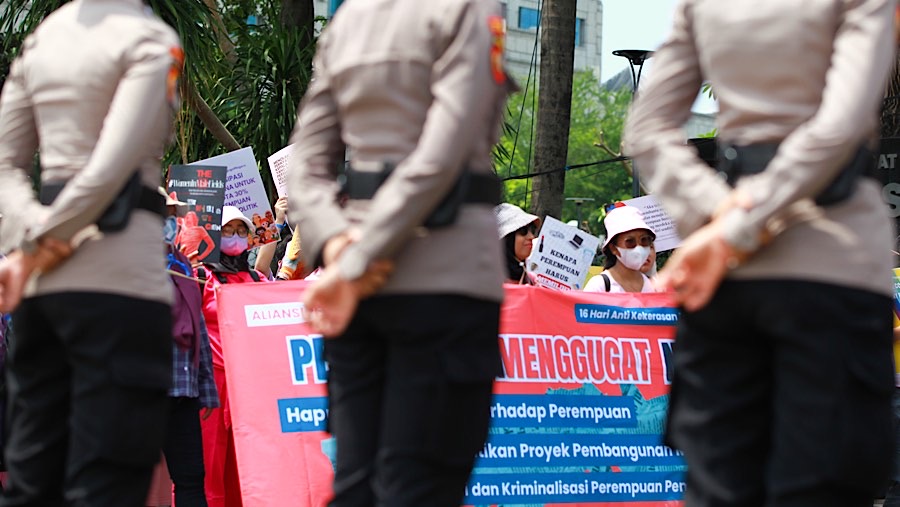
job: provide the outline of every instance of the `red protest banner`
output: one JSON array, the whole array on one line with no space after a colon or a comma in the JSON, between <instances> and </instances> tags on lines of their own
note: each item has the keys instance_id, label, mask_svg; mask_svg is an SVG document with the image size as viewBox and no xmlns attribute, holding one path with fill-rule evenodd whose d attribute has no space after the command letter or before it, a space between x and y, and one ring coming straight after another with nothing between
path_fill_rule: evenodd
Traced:
<instances>
[{"instance_id":1,"label":"red protest banner","mask_svg":"<svg viewBox=\"0 0 900 507\"><path fill-rule=\"evenodd\" d=\"M524 504L554 506L674 507L682 505L684 464L680 454L660 444L671 373L669 359L678 313L665 294L619 294L559 292L537 287L507 286L499 340L505 374L496 382L491 434L478 459L466 493L466 505ZM335 442L324 431L327 420L326 365L322 352L323 338L309 331L302 319L300 295L307 282L289 282L224 286L218 294L232 417L243 498L246 505L321 507L330 499Z\"/></svg>"}]
</instances>

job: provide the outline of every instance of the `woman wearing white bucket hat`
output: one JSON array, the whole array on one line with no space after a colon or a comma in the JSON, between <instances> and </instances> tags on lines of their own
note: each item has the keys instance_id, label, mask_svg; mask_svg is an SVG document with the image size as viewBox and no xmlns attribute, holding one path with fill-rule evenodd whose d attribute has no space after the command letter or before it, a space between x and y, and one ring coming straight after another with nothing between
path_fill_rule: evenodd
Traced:
<instances>
[{"instance_id":1,"label":"woman wearing white bucket hat","mask_svg":"<svg viewBox=\"0 0 900 507\"><path fill-rule=\"evenodd\" d=\"M641 212L636 207L622 206L609 211L604 221L608 236L601 249L605 255L604 273L589 280L585 287L584 292L656 292L652 282L644 273L650 270L650 263L656 261L653 252L655 234L643 219Z\"/></svg>"},{"instance_id":2,"label":"woman wearing white bucket hat","mask_svg":"<svg viewBox=\"0 0 900 507\"><path fill-rule=\"evenodd\" d=\"M507 267L507 281L512 283L534 285L525 268L525 261L531 255L532 243L535 238L541 221L538 216L527 213L517 206L509 203L502 203L493 209L497 219L499 237L504 248L504 254Z\"/></svg>"}]
</instances>

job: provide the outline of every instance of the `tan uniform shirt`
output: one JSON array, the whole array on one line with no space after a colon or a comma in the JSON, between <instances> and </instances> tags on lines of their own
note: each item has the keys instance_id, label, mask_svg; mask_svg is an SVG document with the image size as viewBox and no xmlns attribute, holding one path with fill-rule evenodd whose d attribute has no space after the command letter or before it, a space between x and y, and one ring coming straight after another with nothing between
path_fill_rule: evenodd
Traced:
<instances>
[{"instance_id":1,"label":"tan uniform shirt","mask_svg":"<svg viewBox=\"0 0 900 507\"><path fill-rule=\"evenodd\" d=\"M361 229L362 240L348 247L338 263L343 273L351 273L375 259L394 259L397 265L383 293L452 293L500 301L504 271L495 218L490 204L465 204L453 226L425 231L420 226L466 168L480 173L491 173L491 148L497 139L509 83L502 68L502 22L498 4L488 0L352 0L343 5L320 39L315 64L315 76L302 106L292 140L296 144L289 184L291 219L300 227L307 266L312 266L327 239L355 224ZM347 146L355 170L379 170L383 161L398 164L371 201L352 201L342 208L336 203L336 170Z\"/></svg>"},{"instance_id":2,"label":"tan uniform shirt","mask_svg":"<svg viewBox=\"0 0 900 507\"><path fill-rule=\"evenodd\" d=\"M733 222L732 234L756 234L774 218L786 218L790 226L729 276L736 278L773 278L821 281L888 294L892 291L890 272L894 232L876 182L865 179L850 199L831 207L815 207L811 200L831 181L862 143L875 136L885 81L894 64L893 0L682 0L676 11L673 34L654 56L654 69L639 94L626 126L626 152L633 157L649 189L656 193L684 236L704 224L731 189L698 159L693 149L685 146L680 126L687 118L696 93L704 79L710 81L719 101L718 138L739 145L781 141L777 154L763 173L741 178L736 186L754 199L756 206Z\"/></svg>"},{"instance_id":3,"label":"tan uniform shirt","mask_svg":"<svg viewBox=\"0 0 900 507\"><path fill-rule=\"evenodd\" d=\"M153 15L140 0L77 0L59 8L26 39L19 58L13 64L0 99L0 213L4 214L1 249L15 249L23 240L47 236L67 240L84 227L95 222L137 168L146 187L157 188L160 180L162 155L172 130L174 96L181 51L177 33ZM39 277L30 295L67 291L87 291L119 294L164 302L171 300L171 288L164 270L165 260L161 217L144 210L134 210L128 227L120 233L106 233L102 239L86 242L55 271ZM34 153L39 147L43 182L69 182L52 206L42 207L34 197L29 177Z\"/></svg>"}]
</instances>

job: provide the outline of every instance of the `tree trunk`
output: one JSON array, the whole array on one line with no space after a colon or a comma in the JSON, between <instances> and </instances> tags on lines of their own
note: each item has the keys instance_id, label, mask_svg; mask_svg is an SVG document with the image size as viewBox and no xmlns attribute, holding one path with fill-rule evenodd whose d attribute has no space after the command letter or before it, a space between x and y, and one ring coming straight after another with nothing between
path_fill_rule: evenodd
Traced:
<instances>
[{"instance_id":1,"label":"tree trunk","mask_svg":"<svg viewBox=\"0 0 900 507\"><path fill-rule=\"evenodd\" d=\"M548 215L561 219L564 192L572 93L575 40L576 0L544 0L541 22L541 60L535 146L534 173L546 173L535 177L533 183L534 192L531 207L533 213L542 217Z\"/></svg>"},{"instance_id":2,"label":"tree trunk","mask_svg":"<svg viewBox=\"0 0 900 507\"><path fill-rule=\"evenodd\" d=\"M302 43L303 47L310 46L314 38L314 23L315 17L313 0L283 0L282 7L281 21L283 26L301 29L302 35Z\"/></svg>"}]
</instances>

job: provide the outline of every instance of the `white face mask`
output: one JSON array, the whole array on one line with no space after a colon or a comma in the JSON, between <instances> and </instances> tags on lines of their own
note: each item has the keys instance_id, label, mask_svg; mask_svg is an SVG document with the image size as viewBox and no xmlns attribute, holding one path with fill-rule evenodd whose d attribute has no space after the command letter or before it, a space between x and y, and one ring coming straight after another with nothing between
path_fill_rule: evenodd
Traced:
<instances>
[{"instance_id":1,"label":"white face mask","mask_svg":"<svg viewBox=\"0 0 900 507\"><path fill-rule=\"evenodd\" d=\"M629 269L637 271L648 258L651 252L650 247L636 246L635 248L629 249L618 247L618 253L616 256L619 262Z\"/></svg>"}]
</instances>

